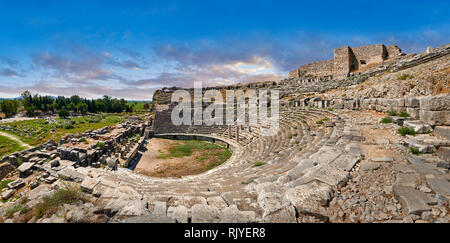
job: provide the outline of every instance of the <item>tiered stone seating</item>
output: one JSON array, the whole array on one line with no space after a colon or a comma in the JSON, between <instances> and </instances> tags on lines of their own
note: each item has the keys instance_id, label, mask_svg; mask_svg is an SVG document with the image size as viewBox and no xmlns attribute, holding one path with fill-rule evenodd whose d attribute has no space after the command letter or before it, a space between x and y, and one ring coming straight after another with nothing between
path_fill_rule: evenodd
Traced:
<instances>
[{"instance_id":1,"label":"tiered stone seating","mask_svg":"<svg viewBox=\"0 0 450 243\"><path fill-rule=\"evenodd\" d=\"M332 193L333 187L342 186L348 178L348 172L359 159L360 155L354 152L358 149L356 138L361 134L353 130L337 113L321 110L310 110L288 107L280 110L280 129L275 136L261 136L259 127L252 127L250 132L246 127L238 132L241 138L238 143L235 138L237 126L232 126L231 140L228 136L228 126L197 126L183 127L185 134L207 136L220 139L231 145L234 155L225 163L202 174L176 178L152 178L134 173L127 169L112 171L90 168L83 168L82 172L91 175L99 180L99 187L93 190L98 197L99 203L108 212L116 212L118 216L124 213L121 207L139 207L139 202L145 200L152 205L159 205L163 208L164 216L183 222L297 222L297 212L313 215L325 221L327 216L323 208L330 199L326 196ZM141 197L128 199L120 196L114 197L125 186ZM318 119L325 122L318 124ZM140 215L139 210L133 215ZM352 148L349 144L356 145Z\"/></svg>"}]
</instances>

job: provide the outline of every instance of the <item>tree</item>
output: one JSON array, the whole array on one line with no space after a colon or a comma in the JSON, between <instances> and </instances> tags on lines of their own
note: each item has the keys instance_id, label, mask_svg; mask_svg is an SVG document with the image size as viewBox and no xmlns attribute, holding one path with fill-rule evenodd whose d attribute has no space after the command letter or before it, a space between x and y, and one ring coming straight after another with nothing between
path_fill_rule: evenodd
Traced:
<instances>
[{"instance_id":1,"label":"tree","mask_svg":"<svg viewBox=\"0 0 450 243\"><path fill-rule=\"evenodd\" d=\"M81 114L85 115L87 113L88 109L88 105L85 103L80 103L77 105L77 109L80 113L81 111Z\"/></svg>"},{"instance_id":2,"label":"tree","mask_svg":"<svg viewBox=\"0 0 450 243\"><path fill-rule=\"evenodd\" d=\"M6 117L10 117L16 114L17 114L18 106L19 108L19 103L15 100L4 100L1 104L0 106L2 111L5 115Z\"/></svg>"},{"instance_id":3,"label":"tree","mask_svg":"<svg viewBox=\"0 0 450 243\"><path fill-rule=\"evenodd\" d=\"M67 111L65 107L63 107L63 108L59 110L58 115L58 116L62 118L66 118L70 115L68 111Z\"/></svg>"}]
</instances>

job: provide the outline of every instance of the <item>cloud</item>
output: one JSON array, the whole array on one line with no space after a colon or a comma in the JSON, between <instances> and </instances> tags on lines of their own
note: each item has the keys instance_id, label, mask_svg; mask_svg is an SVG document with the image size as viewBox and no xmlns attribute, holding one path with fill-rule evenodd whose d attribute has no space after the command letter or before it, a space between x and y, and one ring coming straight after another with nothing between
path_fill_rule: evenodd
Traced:
<instances>
[{"instance_id":1,"label":"cloud","mask_svg":"<svg viewBox=\"0 0 450 243\"><path fill-rule=\"evenodd\" d=\"M11 77L9 78L25 77L24 75L20 74L13 70L8 68L2 68L4 69L0 69L0 76Z\"/></svg>"},{"instance_id":2,"label":"cloud","mask_svg":"<svg viewBox=\"0 0 450 243\"><path fill-rule=\"evenodd\" d=\"M8 57L2 56L0 56L0 63L2 63L6 64L10 66L17 66L19 62L16 60Z\"/></svg>"},{"instance_id":3,"label":"cloud","mask_svg":"<svg viewBox=\"0 0 450 243\"><path fill-rule=\"evenodd\" d=\"M129 57L136 59L138 59L142 57L141 53L138 52L130 49L128 48L120 47L116 48L123 54L128 56Z\"/></svg>"}]
</instances>

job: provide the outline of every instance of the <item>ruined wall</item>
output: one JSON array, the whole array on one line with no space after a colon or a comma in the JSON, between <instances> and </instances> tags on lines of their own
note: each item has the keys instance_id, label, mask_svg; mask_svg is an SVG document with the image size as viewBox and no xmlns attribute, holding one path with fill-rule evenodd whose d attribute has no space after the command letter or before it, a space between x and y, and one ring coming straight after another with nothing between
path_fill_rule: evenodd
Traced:
<instances>
[{"instance_id":1,"label":"ruined wall","mask_svg":"<svg viewBox=\"0 0 450 243\"><path fill-rule=\"evenodd\" d=\"M374 45L364 46L352 48L353 53L357 61L358 65L358 66L354 68L357 69L364 66L365 65L376 63L382 63L387 57L387 52L386 47L382 44L376 44L378 45Z\"/></svg>"},{"instance_id":2,"label":"ruined wall","mask_svg":"<svg viewBox=\"0 0 450 243\"><path fill-rule=\"evenodd\" d=\"M334 60L314 62L301 66L297 69L289 73L289 78L299 78L312 76L319 77L327 77L338 78L338 79L347 77L350 72L367 66L371 64L381 64L385 59L398 57L403 54L398 46L394 45L387 47L382 44L378 44L374 45L369 45L352 48L348 46L341 47L334 50Z\"/></svg>"},{"instance_id":3,"label":"ruined wall","mask_svg":"<svg viewBox=\"0 0 450 243\"><path fill-rule=\"evenodd\" d=\"M391 45L393 46L388 46L386 47L387 53L389 58L394 58L399 56L403 54L401 49L397 46L395 45Z\"/></svg>"},{"instance_id":4,"label":"ruined wall","mask_svg":"<svg viewBox=\"0 0 450 243\"><path fill-rule=\"evenodd\" d=\"M318 61L314 62L304 65L290 73L290 77L293 78L307 77L312 75L313 76L317 76L322 77L327 76L331 76L334 70L334 62L333 60L329 60L327 61Z\"/></svg>"},{"instance_id":5,"label":"ruined wall","mask_svg":"<svg viewBox=\"0 0 450 243\"><path fill-rule=\"evenodd\" d=\"M334 69L333 76L337 78L346 77L352 68L355 64L354 56L352 51L350 47L348 46L343 46L345 47L338 48L334 50Z\"/></svg>"}]
</instances>

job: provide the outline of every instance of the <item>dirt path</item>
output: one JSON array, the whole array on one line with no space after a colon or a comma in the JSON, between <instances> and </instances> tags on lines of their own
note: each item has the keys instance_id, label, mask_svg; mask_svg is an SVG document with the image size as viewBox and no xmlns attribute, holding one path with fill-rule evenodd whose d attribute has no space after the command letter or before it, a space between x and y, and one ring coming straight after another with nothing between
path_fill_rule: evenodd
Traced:
<instances>
[{"instance_id":1,"label":"dirt path","mask_svg":"<svg viewBox=\"0 0 450 243\"><path fill-rule=\"evenodd\" d=\"M0 132L0 135L12 140L18 142L20 146L24 147L25 149L29 149L33 147L25 143L18 138L10 134L2 132Z\"/></svg>"}]
</instances>

